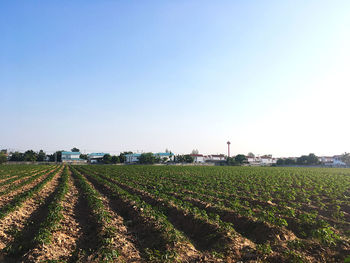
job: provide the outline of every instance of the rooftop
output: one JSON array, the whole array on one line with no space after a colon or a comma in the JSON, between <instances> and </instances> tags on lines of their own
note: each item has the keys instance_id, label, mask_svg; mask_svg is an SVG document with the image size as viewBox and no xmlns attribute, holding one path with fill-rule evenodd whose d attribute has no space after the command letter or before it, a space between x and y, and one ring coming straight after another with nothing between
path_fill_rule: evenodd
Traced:
<instances>
[{"instance_id":1,"label":"rooftop","mask_svg":"<svg viewBox=\"0 0 350 263\"><path fill-rule=\"evenodd\" d=\"M63 150L62 155L79 155L82 153L78 152L68 152L64 151Z\"/></svg>"},{"instance_id":2,"label":"rooftop","mask_svg":"<svg viewBox=\"0 0 350 263\"><path fill-rule=\"evenodd\" d=\"M171 156L175 154L171 153L154 153L154 155L163 156Z\"/></svg>"},{"instance_id":3,"label":"rooftop","mask_svg":"<svg viewBox=\"0 0 350 263\"><path fill-rule=\"evenodd\" d=\"M103 156L107 154L110 154L108 153L91 153L87 155L90 156Z\"/></svg>"}]
</instances>

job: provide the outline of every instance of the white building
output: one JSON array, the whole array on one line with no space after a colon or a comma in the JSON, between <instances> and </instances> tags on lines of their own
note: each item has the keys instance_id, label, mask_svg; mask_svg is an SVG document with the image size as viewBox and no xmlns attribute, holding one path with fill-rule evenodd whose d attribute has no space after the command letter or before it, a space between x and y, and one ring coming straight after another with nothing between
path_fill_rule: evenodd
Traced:
<instances>
[{"instance_id":1,"label":"white building","mask_svg":"<svg viewBox=\"0 0 350 263\"><path fill-rule=\"evenodd\" d=\"M88 157L89 163L98 163L102 162L104 155L109 154L107 153L90 153L92 154L88 154Z\"/></svg>"},{"instance_id":2,"label":"white building","mask_svg":"<svg viewBox=\"0 0 350 263\"><path fill-rule=\"evenodd\" d=\"M170 161L174 161L174 159L175 155L173 153L169 152L164 152L166 153L156 153L152 154L157 158L160 158L161 161L165 161L166 162Z\"/></svg>"},{"instance_id":3,"label":"white building","mask_svg":"<svg viewBox=\"0 0 350 263\"><path fill-rule=\"evenodd\" d=\"M204 163L205 161L204 156L201 154L191 154L190 157L191 155L194 159L194 163Z\"/></svg>"},{"instance_id":4,"label":"white building","mask_svg":"<svg viewBox=\"0 0 350 263\"><path fill-rule=\"evenodd\" d=\"M323 165L335 167L339 167L346 166L346 165L342 160L342 156L340 155L337 155L333 156L322 156L318 158L319 160Z\"/></svg>"},{"instance_id":5,"label":"white building","mask_svg":"<svg viewBox=\"0 0 350 263\"><path fill-rule=\"evenodd\" d=\"M226 161L226 158L224 154L218 154L216 155L209 155L205 157L205 161L208 162L219 162Z\"/></svg>"},{"instance_id":6,"label":"white building","mask_svg":"<svg viewBox=\"0 0 350 263\"><path fill-rule=\"evenodd\" d=\"M346 166L346 165L342 160L342 156L340 155L335 155L333 158L333 166Z\"/></svg>"},{"instance_id":7,"label":"white building","mask_svg":"<svg viewBox=\"0 0 350 263\"><path fill-rule=\"evenodd\" d=\"M62 152L61 157L62 162L65 163L86 163L86 160L80 158L81 153L79 152Z\"/></svg>"},{"instance_id":8,"label":"white building","mask_svg":"<svg viewBox=\"0 0 350 263\"><path fill-rule=\"evenodd\" d=\"M333 164L333 162L334 158L330 156L322 156L317 158L319 159L319 160L322 164L332 166Z\"/></svg>"},{"instance_id":9,"label":"white building","mask_svg":"<svg viewBox=\"0 0 350 263\"><path fill-rule=\"evenodd\" d=\"M277 163L277 159L276 158L272 158L272 155L265 155L260 157L261 161L261 165L264 166L269 166Z\"/></svg>"},{"instance_id":10,"label":"white building","mask_svg":"<svg viewBox=\"0 0 350 263\"><path fill-rule=\"evenodd\" d=\"M174 154L172 153L153 153L153 156L160 159L162 162L173 161L174 159ZM128 164L134 163L138 163L140 158L141 154L137 153L133 154L129 154L125 155L126 161L125 159L125 163L130 163Z\"/></svg>"},{"instance_id":11,"label":"white building","mask_svg":"<svg viewBox=\"0 0 350 263\"><path fill-rule=\"evenodd\" d=\"M258 166L270 166L277 163L277 158L273 158L272 155L262 155L264 156L251 157L247 157L247 162L248 160L249 165Z\"/></svg>"},{"instance_id":12,"label":"white building","mask_svg":"<svg viewBox=\"0 0 350 263\"><path fill-rule=\"evenodd\" d=\"M125 163L138 163L139 161L139 156L140 158L141 154L136 153L134 154L126 154L125 156L126 160L125 158Z\"/></svg>"}]
</instances>

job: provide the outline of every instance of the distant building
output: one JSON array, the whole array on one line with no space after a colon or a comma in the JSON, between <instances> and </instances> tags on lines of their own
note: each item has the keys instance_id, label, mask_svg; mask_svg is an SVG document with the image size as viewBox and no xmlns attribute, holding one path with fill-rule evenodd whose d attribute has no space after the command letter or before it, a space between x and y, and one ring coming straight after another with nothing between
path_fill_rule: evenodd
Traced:
<instances>
[{"instance_id":1,"label":"distant building","mask_svg":"<svg viewBox=\"0 0 350 263\"><path fill-rule=\"evenodd\" d=\"M319 161L320 162L324 165L328 166L332 166L333 164L333 162L334 158L330 156L320 156L322 157L318 157Z\"/></svg>"},{"instance_id":2,"label":"distant building","mask_svg":"<svg viewBox=\"0 0 350 263\"><path fill-rule=\"evenodd\" d=\"M204 157L204 161L207 163L211 163L217 165L222 165L225 161L226 163L226 156L223 154L211 154L213 155L208 155Z\"/></svg>"},{"instance_id":3,"label":"distant building","mask_svg":"<svg viewBox=\"0 0 350 263\"><path fill-rule=\"evenodd\" d=\"M88 154L88 159L89 163L93 164L94 163L101 163L103 159L104 155L109 154L107 153L90 153L92 154Z\"/></svg>"},{"instance_id":4,"label":"distant building","mask_svg":"<svg viewBox=\"0 0 350 263\"><path fill-rule=\"evenodd\" d=\"M160 158L161 160L166 162L169 161L173 161L174 159L174 154L170 152L167 152L163 153L156 153L152 154L157 158Z\"/></svg>"},{"instance_id":5,"label":"distant building","mask_svg":"<svg viewBox=\"0 0 350 263\"><path fill-rule=\"evenodd\" d=\"M345 167L346 165L342 160L342 156L340 155L337 155L333 156L324 156L318 157L318 159L321 163L323 165L331 167Z\"/></svg>"},{"instance_id":6,"label":"distant building","mask_svg":"<svg viewBox=\"0 0 350 263\"><path fill-rule=\"evenodd\" d=\"M277 158L273 158L272 155L264 155L262 156L252 157L247 157L247 162L252 166L270 166L277 163Z\"/></svg>"},{"instance_id":7,"label":"distant building","mask_svg":"<svg viewBox=\"0 0 350 263\"><path fill-rule=\"evenodd\" d=\"M204 156L205 155L199 154L192 154L189 156L193 157L194 161L194 163L205 163Z\"/></svg>"},{"instance_id":8,"label":"distant building","mask_svg":"<svg viewBox=\"0 0 350 263\"><path fill-rule=\"evenodd\" d=\"M63 163L86 163L86 160L80 158L81 153L79 152L62 152L62 158L61 158Z\"/></svg>"},{"instance_id":9,"label":"distant building","mask_svg":"<svg viewBox=\"0 0 350 263\"><path fill-rule=\"evenodd\" d=\"M333 166L341 167L346 166L346 162L345 164L342 160L342 156L340 155L335 155L333 158Z\"/></svg>"},{"instance_id":10,"label":"distant building","mask_svg":"<svg viewBox=\"0 0 350 263\"><path fill-rule=\"evenodd\" d=\"M126 154L125 156L126 160L125 158L125 163L130 163L128 164L134 163L138 163L139 161L139 157L142 155L138 153L134 153L132 154Z\"/></svg>"},{"instance_id":11,"label":"distant building","mask_svg":"<svg viewBox=\"0 0 350 263\"><path fill-rule=\"evenodd\" d=\"M161 161L165 161L165 162L169 161L173 161L174 159L174 154L172 153L164 153L158 152L160 153L153 153L153 156L160 159ZM136 153L132 154L126 154L125 157L125 163L129 163L130 164L134 163L138 163L141 155L140 153Z\"/></svg>"},{"instance_id":12,"label":"distant building","mask_svg":"<svg viewBox=\"0 0 350 263\"><path fill-rule=\"evenodd\" d=\"M265 155L260 157L262 167L263 166L269 166L277 163L277 159L276 158L272 158L272 155Z\"/></svg>"}]
</instances>

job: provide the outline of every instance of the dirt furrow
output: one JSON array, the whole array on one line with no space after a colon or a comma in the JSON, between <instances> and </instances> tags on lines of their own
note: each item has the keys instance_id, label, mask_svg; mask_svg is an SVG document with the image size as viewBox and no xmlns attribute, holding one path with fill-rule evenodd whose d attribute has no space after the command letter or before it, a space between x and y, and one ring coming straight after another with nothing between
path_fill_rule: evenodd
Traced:
<instances>
[{"instance_id":1,"label":"dirt furrow","mask_svg":"<svg viewBox=\"0 0 350 263\"><path fill-rule=\"evenodd\" d=\"M18 179L20 179L24 178L24 177L20 178L24 173L24 172L22 172L20 173L6 176L6 178L1 178L0 180L0 184L8 180L10 180L16 177L18 177ZM31 176L33 176L39 173L43 172L43 170L37 171L39 170L35 171L35 170L33 171L29 171L25 172L27 175L26 174L25 178L27 178ZM2 191L4 190L2 189L1 189ZM48 170L47 168L46 170ZM14 182L16 182L15 180Z\"/></svg>"},{"instance_id":2,"label":"dirt furrow","mask_svg":"<svg viewBox=\"0 0 350 263\"><path fill-rule=\"evenodd\" d=\"M29 184L22 187L23 188L16 189L4 195L0 196L0 208L2 207L12 200L14 197L15 196L26 191L27 191L32 188L39 183L45 179L54 169L49 171L48 172L36 179L32 182ZM34 176L33 174L32 176Z\"/></svg>"},{"instance_id":3,"label":"dirt furrow","mask_svg":"<svg viewBox=\"0 0 350 263\"><path fill-rule=\"evenodd\" d=\"M249 240L239 236L236 234L230 236L226 236L226 234L217 232L217 228L212 224L200 220L191 215L180 210L175 206L168 206L161 200L155 198L147 193L144 192L119 183L112 180L110 181L117 184L122 188L131 193L136 194L142 199L153 206L165 208L168 219L173 226L178 229L191 239L196 249L193 249L196 253L203 256L197 257L198 262L205 258L204 262L212 262L209 251L221 247L221 250L225 250L229 256L225 259L240 258L247 258L251 256L254 257L253 252L255 245Z\"/></svg>"},{"instance_id":4,"label":"dirt furrow","mask_svg":"<svg viewBox=\"0 0 350 263\"><path fill-rule=\"evenodd\" d=\"M9 179L11 179L15 177L18 177L24 174L25 173L26 173L30 176L31 175L36 171L34 170L30 170L28 171L22 171L18 173L14 174L7 174L3 176L2 175L0 179L0 183L1 183ZM39 172L38 170L37 172Z\"/></svg>"},{"instance_id":5,"label":"dirt furrow","mask_svg":"<svg viewBox=\"0 0 350 263\"><path fill-rule=\"evenodd\" d=\"M11 182L5 183L1 186L1 191L6 191L8 188L14 186L12 185L17 185L25 181L31 177L36 175L27 175L29 176L22 177L15 180Z\"/></svg>"},{"instance_id":6,"label":"dirt furrow","mask_svg":"<svg viewBox=\"0 0 350 263\"><path fill-rule=\"evenodd\" d=\"M17 177L21 176L21 174L19 175L10 175L5 177L1 179L0 178L0 183L2 183L8 180L10 180Z\"/></svg>"},{"instance_id":7,"label":"dirt furrow","mask_svg":"<svg viewBox=\"0 0 350 263\"><path fill-rule=\"evenodd\" d=\"M108 186L104 185L102 186L91 177L85 174L86 177L99 192L106 197L112 210L123 217L127 228L127 232L136 248L140 251L142 256L146 258L148 257L148 252L155 249L160 252L165 251L170 249L175 249L180 256L182 262L205 262L201 260L206 257L198 252L193 246L193 245L186 242L173 244L173 248L167 246L162 233L155 224L142 216L142 208L140 209L131 202L127 202L119 198ZM206 262L212 262L210 259ZM130 263L134 261L126 261Z\"/></svg>"},{"instance_id":8,"label":"dirt furrow","mask_svg":"<svg viewBox=\"0 0 350 263\"><path fill-rule=\"evenodd\" d=\"M136 240L135 238L127 228L124 224L124 219L118 214L115 211L111 206L111 200L104 195L100 192L104 206L108 213L112 215L111 221L108 223L112 226L114 226L117 230L118 235L115 238L115 245L120 254L121 254L118 262L145 262L141 257L140 253L135 244ZM91 187L95 188L93 184L88 181Z\"/></svg>"},{"instance_id":9,"label":"dirt furrow","mask_svg":"<svg viewBox=\"0 0 350 263\"><path fill-rule=\"evenodd\" d=\"M0 221L0 249L2 250L3 248L14 240L14 235L22 230L25 226L28 218L30 218L34 211L38 209L42 203L55 189L58 183L58 179L62 170L62 168L54 177L45 187L44 189L35 195L31 198L25 201L21 207L15 211L6 216L5 218ZM0 259L1 262L1 256Z\"/></svg>"},{"instance_id":10,"label":"dirt furrow","mask_svg":"<svg viewBox=\"0 0 350 263\"><path fill-rule=\"evenodd\" d=\"M66 196L62 203L63 209L63 218L61 219L60 226L57 230L52 233L52 243L45 245L40 245L32 249L25 257L25 262L44 262L56 260L59 261L67 261L71 257L73 253L76 248L76 244L78 239L82 235L81 230L79 223L75 217L74 209L78 202L78 196L79 194L77 189L73 183L72 178L69 178L69 191Z\"/></svg>"}]
</instances>

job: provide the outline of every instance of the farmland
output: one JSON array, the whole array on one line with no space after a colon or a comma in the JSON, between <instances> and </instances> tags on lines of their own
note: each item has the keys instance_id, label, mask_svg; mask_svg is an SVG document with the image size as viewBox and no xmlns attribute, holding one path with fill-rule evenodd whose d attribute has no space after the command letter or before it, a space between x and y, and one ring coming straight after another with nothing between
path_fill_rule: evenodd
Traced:
<instances>
[{"instance_id":1,"label":"farmland","mask_svg":"<svg viewBox=\"0 0 350 263\"><path fill-rule=\"evenodd\" d=\"M9 165L0 167L0 262L231 262L343 262L350 254L350 169L251 167L130 166L100 165L93 166L33 165Z\"/></svg>"}]
</instances>

